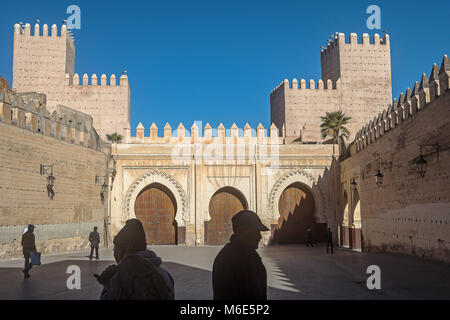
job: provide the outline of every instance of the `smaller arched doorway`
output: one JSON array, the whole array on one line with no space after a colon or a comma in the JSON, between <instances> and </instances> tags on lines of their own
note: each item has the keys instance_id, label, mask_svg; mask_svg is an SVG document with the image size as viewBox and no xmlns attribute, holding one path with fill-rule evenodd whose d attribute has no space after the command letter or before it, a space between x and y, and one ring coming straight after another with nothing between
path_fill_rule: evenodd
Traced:
<instances>
[{"instance_id":1,"label":"smaller arched doorway","mask_svg":"<svg viewBox=\"0 0 450 320\"><path fill-rule=\"evenodd\" d=\"M341 246L349 248L351 244L350 241L350 237L351 237L349 225L350 225L349 203L346 191L344 191L344 194L342 204L342 221L340 229L340 242Z\"/></svg>"},{"instance_id":2,"label":"smaller arched doorway","mask_svg":"<svg viewBox=\"0 0 450 320\"><path fill-rule=\"evenodd\" d=\"M233 232L231 220L235 214L242 210L248 209L248 204L243 194L237 189L230 187L225 187L218 190L212 197L209 204L209 212L211 219L205 222L204 228L205 232L205 236L204 240L206 245L221 245L227 243Z\"/></svg>"},{"instance_id":3,"label":"smaller arched doorway","mask_svg":"<svg viewBox=\"0 0 450 320\"><path fill-rule=\"evenodd\" d=\"M138 219L142 222L146 235L147 244L160 244L171 245L178 244L179 232L176 220L175 221L176 205L176 201L174 196L168 188L159 183L153 183L143 189L139 194L136 199L134 208L136 217Z\"/></svg>"},{"instance_id":4,"label":"smaller arched doorway","mask_svg":"<svg viewBox=\"0 0 450 320\"><path fill-rule=\"evenodd\" d=\"M352 233L351 240L352 238L351 248L357 251L362 251L362 236L361 223L360 202L359 192L356 188L353 192L352 201L353 205L352 206Z\"/></svg>"},{"instance_id":5,"label":"smaller arched doorway","mask_svg":"<svg viewBox=\"0 0 450 320\"><path fill-rule=\"evenodd\" d=\"M311 229L313 238L313 242L321 242L326 240L326 224L317 223L315 215L316 207L316 202L312 190L306 185L300 182L295 182L286 187L281 194L278 203L279 218L272 239L271 243L277 244L307 243L307 230Z\"/></svg>"}]
</instances>

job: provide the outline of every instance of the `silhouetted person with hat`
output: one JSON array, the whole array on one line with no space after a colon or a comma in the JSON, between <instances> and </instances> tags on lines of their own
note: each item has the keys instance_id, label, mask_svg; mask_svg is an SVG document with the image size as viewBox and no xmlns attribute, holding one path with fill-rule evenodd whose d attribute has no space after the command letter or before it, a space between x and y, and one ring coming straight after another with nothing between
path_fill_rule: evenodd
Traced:
<instances>
[{"instance_id":1,"label":"silhouetted person with hat","mask_svg":"<svg viewBox=\"0 0 450 320\"><path fill-rule=\"evenodd\" d=\"M23 247L23 253L25 261L24 270L21 271L24 273L25 280L26 279L30 277L29 272L33 265L30 262L30 253L33 252L37 252L35 243L35 239L34 230L35 226L31 224L29 225L28 226L27 230L22 236L21 243Z\"/></svg>"},{"instance_id":2,"label":"silhouetted person with hat","mask_svg":"<svg viewBox=\"0 0 450 320\"><path fill-rule=\"evenodd\" d=\"M92 260L92 258L94 250L95 250L97 260L99 259L98 248L99 250L100 237L99 233L97 231L97 227L95 226L93 231L90 233L89 237L89 241L91 245L91 249L89 259Z\"/></svg>"},{"instance_id":3,"label":"silhouetted person with hat","mask_svg":"<svg viewBox=\"0 0 450 320\"><path fill-rule=\"evenodd\" d=\"M145 233L141 222L136 219L129 219L114 239L114 255L117 265L112 265L106 268L101 275L94 275L100 284L104 286L100 299L103 300L174 300L174 282L172 277L166 270L161 267L162 261L153 251L147 250Z\"/></svg>"},{"instance_id":4,"label":"silhouetted person with hat","mask_svg":"<svg viewBox=\"0 0 450 320\"><path fill-rule=\"evenodd\" d=\"M329 252L329 248L331 248L331 252L332 254L334 253L333 250L333 245L332 232L330 226L327 231L327 255Z\"/></svg>"},{"instance_id":5,"label":"silhouetted person with hat","mask_svg":"<svg viewBox=\"0 0 450 320\"><path fill-rule=\"evenodd\" d=\"M230 239L230 242L223 247L216 257L214 262L212 275L213 279L213 292L215 300L267 300L267 279L266 270L257 251L259 241L262 239L261 235L261 231L270 231L261 221L257 214L251 211L245 210L237 213L232 219L233 234Z\"/></svg>"}]
</instances>

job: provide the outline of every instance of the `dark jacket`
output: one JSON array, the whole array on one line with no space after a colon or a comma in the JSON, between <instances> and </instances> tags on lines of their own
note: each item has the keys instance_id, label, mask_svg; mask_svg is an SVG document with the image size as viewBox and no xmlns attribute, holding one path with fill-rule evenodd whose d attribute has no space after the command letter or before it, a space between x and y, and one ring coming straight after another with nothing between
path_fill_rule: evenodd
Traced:
<instances>
[{"instance_id":1,"label":"dark jacket","mask_svg":"<svg viewBox=\"0 0 450 320\"><path fill-rule=\"evenodd\" d=\"M333 238L332 237L332 232L331 231L327 231L327 240L328 242L332 242Z\"/></svg>"},{"instance_id":2,"label":"dark jacket","mask_svg":"<svg viewBox=\"0 0 450 320\"><path fill-rule=\"evenodd\" d=\"M267 300L267 276L265 268L258 253L253 249L249 249L239 242L233 234L229 243L224 246L215 259L213 266L213 270L212 274L214 298L216 300Z\"/></svg>"},{"instance_id":3,"label":"dark jacket","mask_svg":"<svg viewBox=\"0 0 450 320\"><path fill-rule=\"evenodd\" d=\"M96 231L92 231L89 236L89 242L91 243L91 247L96 248L100 247L99 246L100 240L100 236L98 232Z\"/></svg>"},{"instance_id":4,"label":"dark jacket","mask_svg":"<svg viewBox=\"0 0 450 320\"><path fill-rule=\"evenodd\" d=\"M32 251L36 252L35 240L35 236L33 232L27 231L22 236L21 242L24 251Z\"/></svg>"},{"instance_id":5,"label":"dark jacket","mask_svg":"<svg viewBox=\"0 0 450 320\"><path fill-rule=\"evenodd\" d=\"M161 267L162 261L153 251L147 250L133 253L126 256L122 260L117 266L108 267L100 277L105 277L104 273L110 273L110 279L103 281L104 288L101 294L101 300L174 300L174 281L172 277L166 270ZM101 279L98 280L102 283Z\"/></svg>"}]
</instances>

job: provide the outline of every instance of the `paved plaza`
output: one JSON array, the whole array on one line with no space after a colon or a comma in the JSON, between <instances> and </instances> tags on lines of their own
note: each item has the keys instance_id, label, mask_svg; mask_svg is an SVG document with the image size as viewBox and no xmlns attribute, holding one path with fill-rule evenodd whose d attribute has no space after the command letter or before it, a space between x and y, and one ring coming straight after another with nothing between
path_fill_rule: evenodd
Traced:
<instances>
[{"instance_id":1,"label":"paved plaza","mask_svg":"<svg viewBox=\"0 0 450 320\"><path fill-rule=\"evenodd\" d=\"M264 247L259 249L268 273L268 299L446 299L450 299L450 269L447 264L421 259L415 257L373 253L358 253L338 248L333 255L327 255L324 246L309 248L298 245ZM0 299L98 299L102 288L93 277L93 273L100 273L107 266L113 263L112 250L103 248L100 252L101 260L88 261L88 252L47 255L42 257L43 265L34 267L31 271L31 279L23 280L23 259L5 260L0 262ZM173 275L175 281L176 299L212 299L211 271L214 258L221 247L209 246L197 247L155 246L151 248L163 258L165 268ZM369 265L378 265L381 269L381 290L369 291L366 286L366 270ZM68 265L78 265L81 269L81 290L67 290L66 281L69 276L66 272Z\"/></svg>"}]
</instances>

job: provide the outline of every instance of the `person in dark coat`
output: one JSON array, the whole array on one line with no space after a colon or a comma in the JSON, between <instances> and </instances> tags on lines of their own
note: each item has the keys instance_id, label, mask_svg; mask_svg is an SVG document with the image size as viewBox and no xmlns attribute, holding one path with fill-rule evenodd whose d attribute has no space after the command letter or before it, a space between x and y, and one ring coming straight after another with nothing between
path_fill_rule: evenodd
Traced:
<instances>
[{"instance_id":1,"label":"person in dark coat","mask_svg":"<svg viewBox=\"0 0 450 320\"><path fill-rule=\"evenodd\" d=\"M329 248L331 248L331 252L332 254L334 253L333 250L333 244L332 233L331 228L328 228L327 233L327 255L329 252Z\"/></svg>"},{"instance_id":2,"label":"person in dark coat","mask_svg":"<svg viewBox=\"0 0 450 320\"><path fill-rule=\"evenodd\" d=\"M112 265L106 268L101 275L94 275L103 287L100 299L103 300L174 300L174 281L170 273L161 267L162 261L153 251L147 250L145 232L141 222L136 219L129 219L114 239L114 255L117 265Z\"/></svg>"},{"instance_id":3,"label":"person in dark coat","mask_svg":"<svg viewBox=\"0 0 450 320\"><path fill-rule=\"evenodd\" d=\"M92 260L92 258L94 250L95 248L96 257L97 261L99 259L98 248L99 250L100 237L99 233L97 231L97 227L95 226L93 231L90 233L89 237L89 241L91 245L91 249L89 258Z\"/></svg>"},{"instance_id":4,"label":"person in dark coat","mask_svg":"<svg viewBox=\"0 0 450 320\"><path fill-rule=\"evenodd\" d=\"M311 246L312 247L313 247L312 236L312 232L311 228L308 228L307 231L307 247Z\"/></svg>"},{"instance_id":5,"label":"person in dark coat","mask_svg":"<svg viewBox=\"0 0 450 320\"><path fill-rule=\"evenodd\" d=\"M261 221L257 214L251 211L245 210L239 212L233 216L232 221L233 234L230 239L230 242L223 247L214 260L212 275L213 289L214 300L267 300L267 276L265 267L259 255L256 250L261 239L261 231L270 231Z\"/></svg>"},{"instance_id":6,"label":"person in dark coat","mask_svg":"<svg viewBox=\"0 0 450 320\"><path fill-rule=\"evenodd\" d=\"M23 247L23 253L25 261L24 268L22 271L24 274L25 279L29 278L30 276L29 272L33 265L30 262L30 253L33 252L37 252L35 243L35 239L34 230L35 226L31 224L29 225L28 226L28 230L22 235L21 244Z\"/></svg>"}]
</instances>

